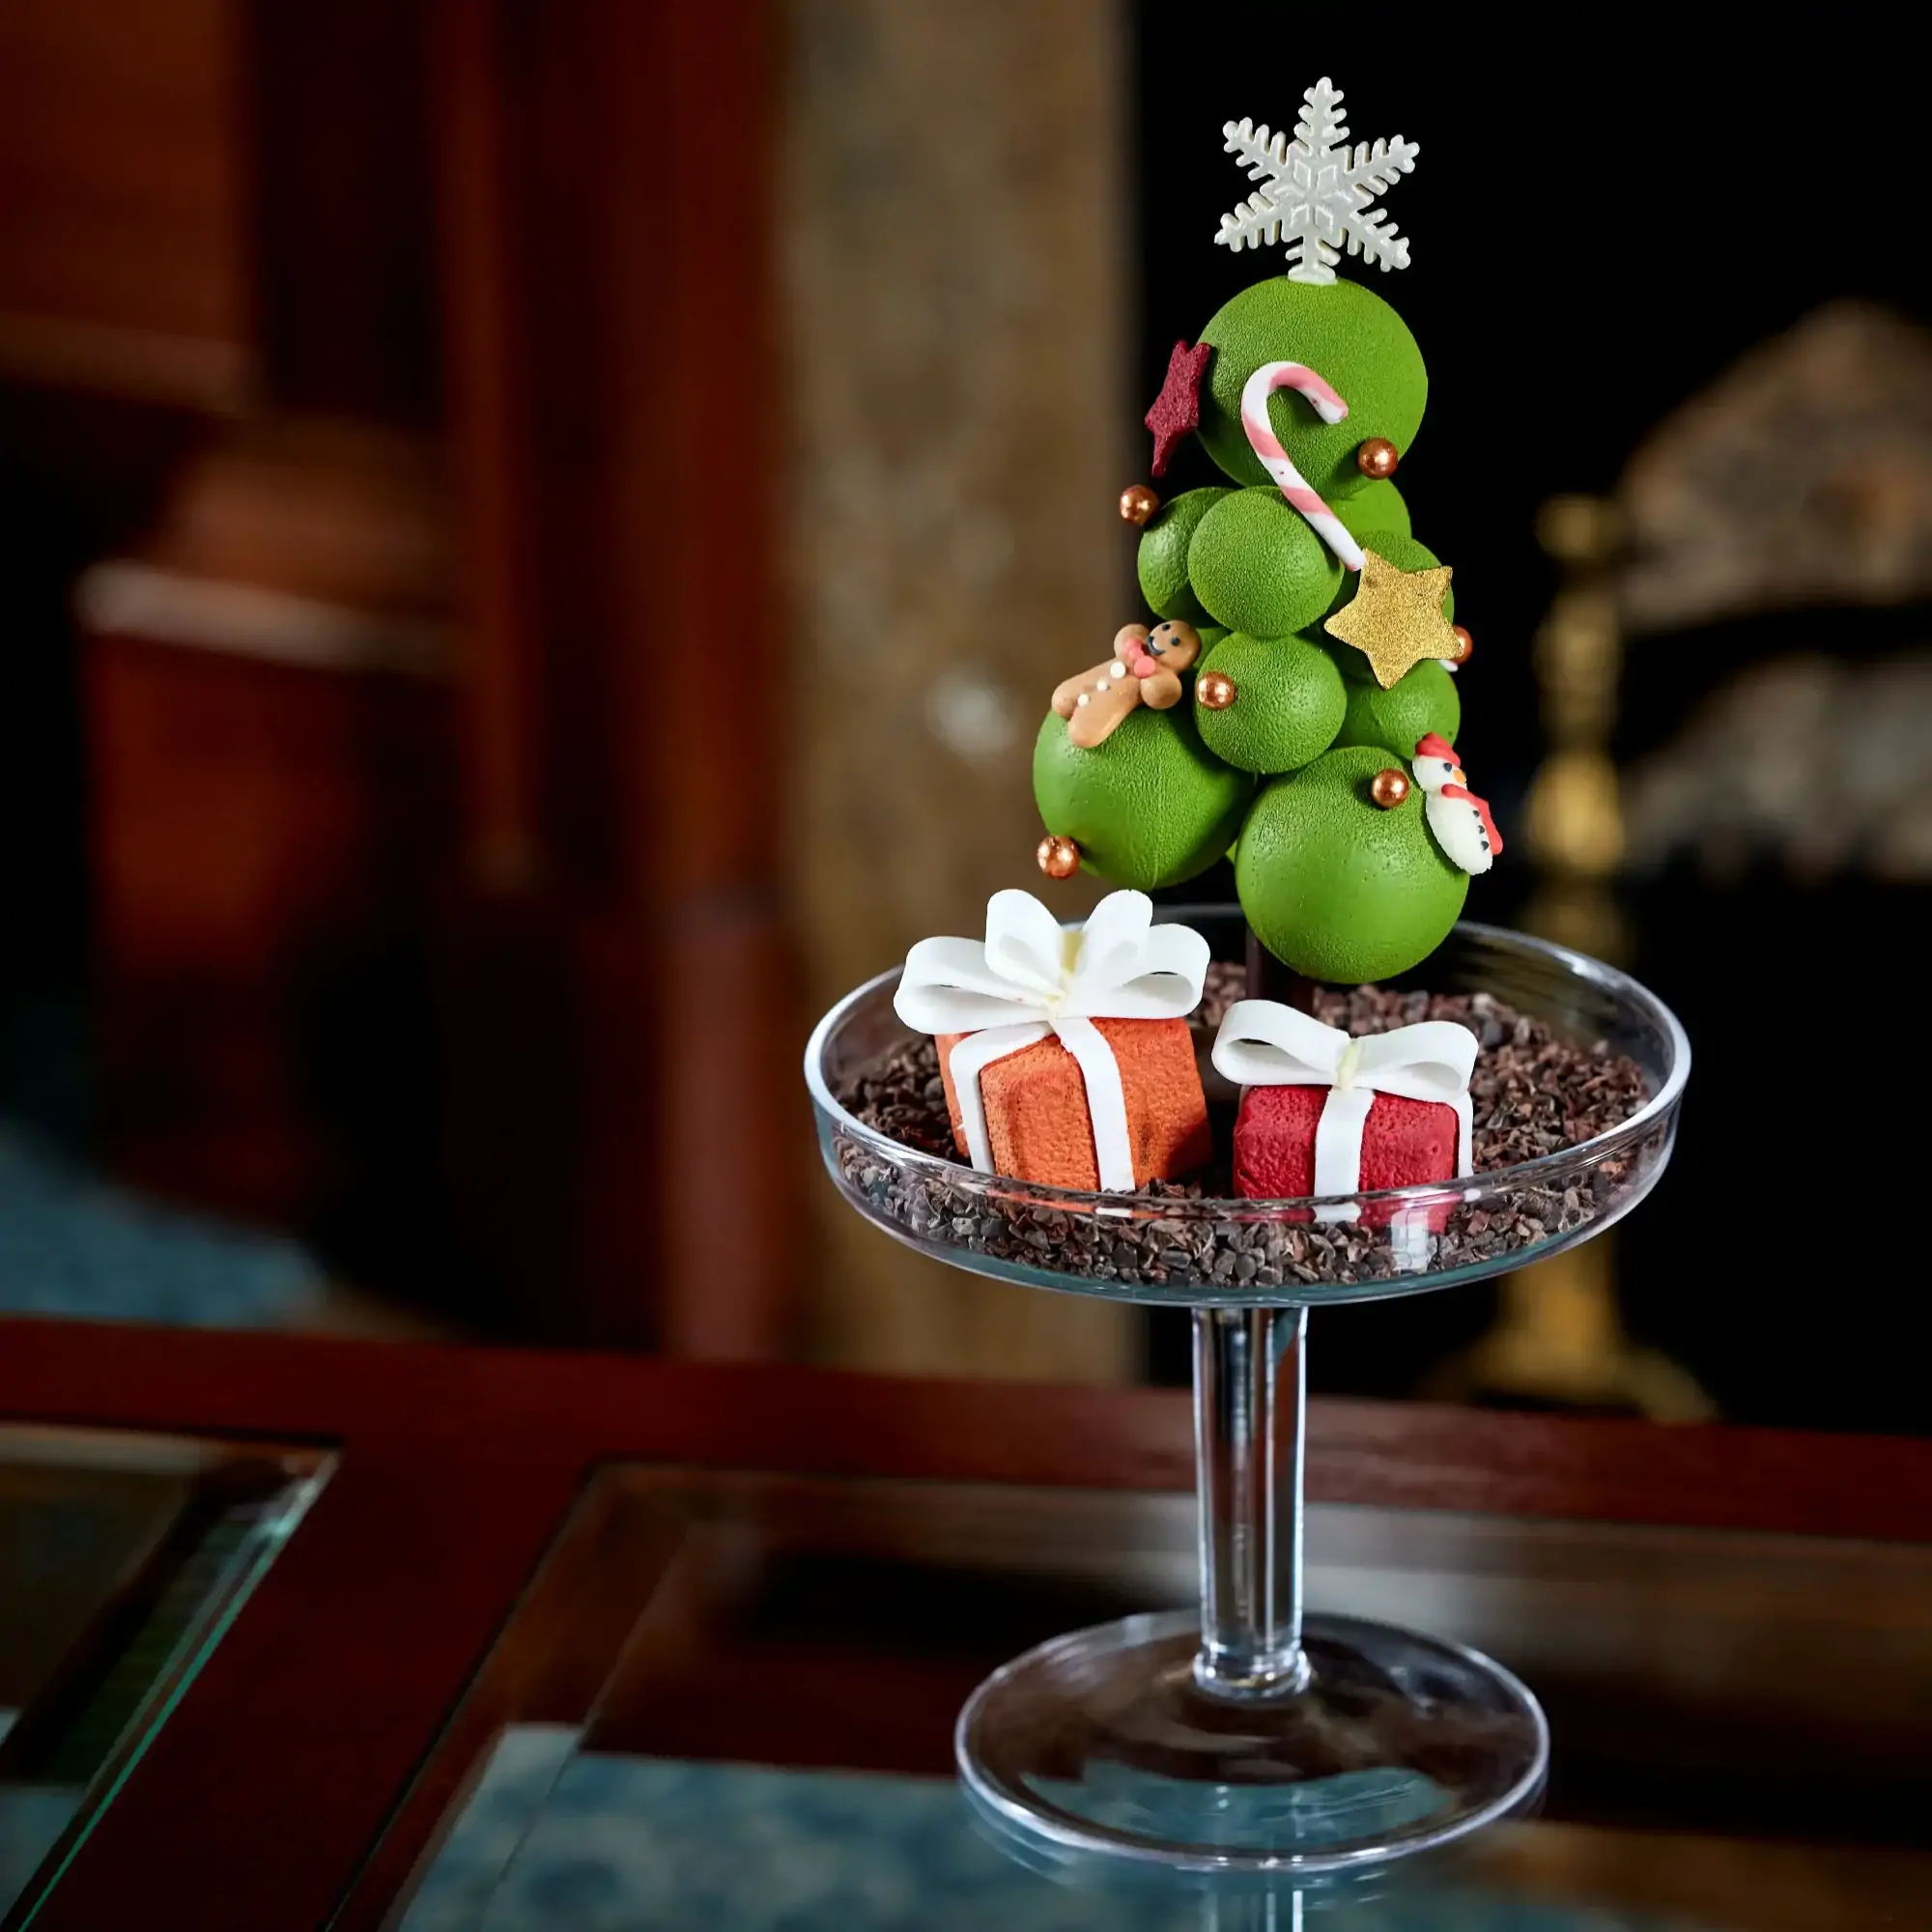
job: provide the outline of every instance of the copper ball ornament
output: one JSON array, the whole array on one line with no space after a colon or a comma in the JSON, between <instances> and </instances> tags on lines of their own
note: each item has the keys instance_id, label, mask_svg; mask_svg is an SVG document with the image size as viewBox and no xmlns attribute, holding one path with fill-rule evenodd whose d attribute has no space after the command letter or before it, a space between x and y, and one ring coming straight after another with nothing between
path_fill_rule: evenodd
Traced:
<instances>
[{"instance_id":1,"label":"copper ball ornament","mask_svg":"<svg viewBox=\"0 0 1932 1932\"><path fill-rule=\"evenodd\" d=\"M1452 662L1458 665L1465 664L1472 654L1473 640L1470 632L1463 626L1458 624L1451 627L1456 642L1456 649L1452 657Z\"/></svg>"},{"instance_id":2,"label":"copper ball ornament","mask_svg":"<svg viewBox=\"0 0 1932 1932\"><path fill-rule=\"evenodd\" d=\"M1385 480L1397 473L1399 453L1394 443L1386 438L1374 437L1365 440L1359 446L1356 455L1357 469L1367 477L1378 480Z\"/></svg>"},{"instance_id":3,"label":"copper ball ornament","mask_svg":"<svg viewBox=\"0 0 1932 1932\"><path fill-rule=\"evenodd\" d=\"M1370 792L1373 803L1381 810L1392 810L1402 804L1410 792L1410 780L1403 772L1391 768L1378 771L1371 781Z\"/></svg>"},{"instance_id":4,"label":"copper ball ornament","mask_svg":"<svg viewBox=\"0 0 1932 1932\"><path fill-rule=\"evenodd\" d=\"M1123 521L1137 527L1144 527L1160 508L1160 497L1150 485L1136 483L1123 490L1119 499L1119 512Z\"/></svg>"},{"instance_id":5,"label":"copper ball ornament","mask_svg":"<svg viewBox=\"0 0 1932 1932\"><path fill-rule=\"evenodd\" d=\"M1211 670L1202 674L1196 682L1196 694L1199 703L1208 710L1216 711L1224 710L1235 703L1237 693L1234 680L1224 671Z\"/></svg>"},{"instance_id":6,"label":"copper ball ornament","mask_svg":"<svg viewBox=\"0 0 1932 1932\"><path fill-rule=\"evenodd\" d=\"M1053 880L1064 880L1072 876L1079 869L1080 850L1076 841L1065 836L1049 835L1041 839L1037 849L1037 861L1042 873Z\"/></svg>"}]
</instances>

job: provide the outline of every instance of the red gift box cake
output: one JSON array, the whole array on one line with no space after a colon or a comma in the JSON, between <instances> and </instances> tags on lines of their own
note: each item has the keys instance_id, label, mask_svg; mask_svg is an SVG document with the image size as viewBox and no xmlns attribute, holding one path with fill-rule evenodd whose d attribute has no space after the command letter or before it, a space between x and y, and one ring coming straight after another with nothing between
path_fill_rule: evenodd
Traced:
<instances>
[{"instance_id":1,"label":"red gift box cake","mask_svg":"<svg viewBox=\"0 0 1932 1932\"><path fill-rule=\"evenodd\" d=\"M1238 1196L1266 1200L1338 1196L1452 1179L1471 1172L1472 1111L1467 1089L1478 1046L1473 1033L1452 1022L1425 1022L1357 1038L1293 1009L1260 999L1231 1006L1216 1037L1212 1059L1218 1070L1244 1089L1234 1136L1234 1184ZM1351 1209L1334 1209L1322 1218L1352 1218ZM1446 1213L1446 1204L1431 1212L1432 1223Z\"/></svg>"},{"instance_id":2,"label":"red gift box cake","mask_svg":"<svg viewBox=\"0 0 1932 1932\"><path fill-rule=\"evenodd\" d=\"M1234 1133L1234 1179L1236 1192L1243 1198L1276 1200L1312 1196L1317 1192L1315 1149L1327 1094L1312 1086L1257 1087L1244 1095ZM1355 1192L1386 1189L1454 1178L1457 1170L1458 1122L1452 1106L1378 1094L1364 1126Z\"/></svg>"}]
</instances>

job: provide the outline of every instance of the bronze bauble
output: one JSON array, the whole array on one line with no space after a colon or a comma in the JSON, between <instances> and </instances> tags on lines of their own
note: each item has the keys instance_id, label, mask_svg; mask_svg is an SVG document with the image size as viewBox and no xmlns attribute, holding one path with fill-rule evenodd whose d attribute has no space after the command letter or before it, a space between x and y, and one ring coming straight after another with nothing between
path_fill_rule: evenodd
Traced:
<instances>
[{"instance_id":1,"label":"bronze bauble","mask_svg":"<svg viewBox=\"0 0 1932 1932\"><path fill-rule=\"evenodd\" d=\"M1072 876L1079 869L1080 854L1078 845L1072 838L1057 835L1049 835L1041 839L1037 849L1037 860L1040 870L1051 879L1064 880Z\"/></svg>"}]
</instances>

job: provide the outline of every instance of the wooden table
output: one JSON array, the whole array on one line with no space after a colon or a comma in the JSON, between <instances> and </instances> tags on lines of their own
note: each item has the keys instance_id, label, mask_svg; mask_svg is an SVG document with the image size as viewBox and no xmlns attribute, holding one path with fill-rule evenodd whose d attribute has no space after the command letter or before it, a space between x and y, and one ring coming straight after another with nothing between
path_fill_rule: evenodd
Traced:
<instances>
[{"instance_id":1,"label":"wooden table","mask_svg":"<svg viewBox=\"0 0 1932 1932\"><path fill-rule=\"evenodd\" d=\"M57 1428L154 1432L322 1454L320 1493L47 1899L36 1927L259 1932L380 1921L493 1728L571 1675L607 1669L655 1583L633 1569L667 1494L704 1494L779 1544L970 1565L1022 1626L1077 1584L1133 1600L1182 1594L1190 1439L1186 1399L1168 1393L878 1381L787 1367L708 1368L643 1359L0 1322L0 1418ZM1309 1474L1315 1523L1315 1593L1400 1577L1546 1657L1539 1684L1564 1673L1552 1634L1577 1626L1681 1702L1722 1677L1741 1724L1758 1710L1778 1738L1818 1720L1810 1769L1878 1767L1881 1785L1921 1808L1932 1734L1932 1443L1544 1418L1331 1401L1314 1406ZM1711 1832L1783 1831L1778 1804L1808 1802L1802 1763L1781 1785L1751 1786L1731 1819L1662 1780L1647 1813L1641 1779L1619 1782L1615 1706L1600 1675L1551 1698L1562 1767L1566 1721L1592 1740L1574 1786L1582 1815ZM848 1739L829 1718L810 1747L820 1761L938 1770L927 1729ZM1854 1818L1815 1813L1823 1837L1900 1842L1895 1821L1869 1810ZM1809 1641L1818 1693L1781 1703L1782 1645ZM635 1720L653 1749L676 1731L662 1703ZM1703 1659L1688 1678L1639 1652Z\"/></svg>"}]
</instances>

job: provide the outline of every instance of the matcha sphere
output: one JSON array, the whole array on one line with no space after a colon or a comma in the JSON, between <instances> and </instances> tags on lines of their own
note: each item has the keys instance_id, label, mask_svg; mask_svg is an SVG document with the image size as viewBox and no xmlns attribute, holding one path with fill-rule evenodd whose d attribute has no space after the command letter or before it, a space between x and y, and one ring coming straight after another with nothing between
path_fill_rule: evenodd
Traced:
<instances>
[{"instance_id":1,"label":"matcha sphere","mask_svg":"<svg viewBox=\"0 0 1932 1932\"><path fill-rule=\"evenodd\" d=\"M1361 542L1369 532L1394 532L1404 536L1412 534L1409 511L1396 485L1388 479L1370 479L1353 495L1337 500L1332 506L1346 528Z\"/></svg>"},{"instance_id":2,"label":"matcha sphere","mask_svg":"<svg viewBox=\"0 0 1932 1932\"><path fill-rule=\"evenodd\" d=\"M1150 891L1184 881L1219 860L1236 837L1254 780L1217 760L1205 749L1194 726L1189 700L1165 713L1137 708L1098 746L1085 751L1068 742L1066 723L1050 711L1042 722L1034 752L1034 786L1037 803L1047 833L1072 838L1079 844L1084 867L1119 886Z\"/></svg>"},{"instance_id":3,"label":"matcha sphere","mask_svg":"<svg viewBox=\"0 0 1932 1932\"><path fill-rule=\"evenodd\" d=\"M1393 810L1378 809L1370 798L1371 780L1391 761L1378 747L1334 749L1292 778L1274 780L1262 790L1243 828L1236 859L1238 896L1248 922L1269 951L1297 972L1320 980L1350 984L1389 978L1416 965L1446 938L1462 910L1469 878L1443 856L1427 827L1420 785Z\"/></svg>"},{"instance_id":4,"label":"matcha sphere","mask_svg":"<svg viewBox=\"0 0 1932 1932\"><path fill-rule=\"evenodd\" d=\"M1256 284L1233 298L1202 329L1200 340L1215 347L1208 382L1202 386L1199 436L1215 463L1235 481L1252 486L1268 480L1240 425L1240 395L1249 377L1264 363L1286 360L1304 363L1328 383L1349 406L1349 414L1335 425L1324 424L1305 398L1291 391L1277 391L1269 401L1270 420L1290 458L1311 488L1334 504L1370 485L1356 465L1356 449L1369 438L1387 438L1406 459L1422 422L1427 393L1426 368L1412 336L1397 312L1360 283L1345 280L1314 286L1281 276Z\"/></svg>"},{"instance_id":5,"label":"matcha sphere","mask_svg":"<svg viewBox=\"0 0 1932 1932\"><path fill-rule=\"evenodd\" d=\"M1163 619L1202 623L1208 615L1190 587L1188 572L1189 544L1200 522L1218 501L1235 493L1211 486L1187 492L1167 502L1142 531L1137 554L1137 571L1143 595L1153 611Z\"/></svg>"},{"instance_id":6,"label":"matcha sphere","mask_svg":"<svg viewBox=\"0 0 1932 1932\"><path fill-rule=\"evenodd\" d=\"M1256 637L1278 638L1304 627L1333 606L1345 571L1316 532L1272 485L1224 494L1199 520L1188 548L1186 569L1195 595L1219 625Z\"/></svg>"},{"instance_id":7,"label":"matcha sphere","mask_svg":"<svg viewBox=\"0 0 1932 1932\"><path fill-rule=\"evenodd\" d=\"M1346 714L1346 685L1327 653L1296 635L1264 640L1236 631L1215 646L1197 667L1197 676L1209 669L1225 672L1236 685L1236 702L1218 711L1196 705L1195 722L1208 750L1228 763L1255 773L1277 774L1301 768L1329 748Z\"/></svg>"},{"instance_id":8,"label":"matcha sphere","mask_svg":"<svg viewBox=\"0 0 1932 1932\"><path fill-rule=\"evenodd\" d=\"M1360 538L1365 550L1374 552L1401 570L1407 571L1437 567L1440 561L1433 552L1412 537L1389 530L1368 532ZM1355 573L1350 571L1329 606L1329 611L1339 611L1353 599L1358 579ZM1455 592L1453 582L1443 596L1442 607L1444 617L1453 622L1455 608Z\"/></svg>"},{"instance_id":9,"label":"matcha sphere","mask_svg":"<svg viewBox=\"0 0 1932 1932\"><path fill-rule=\"evenodd\" d=\"M1420 739L1433 731L1454 744L1460 725L1460 698L1455 678L1438 660L1425 660L1414 667L1386 691L1372 679L1346 682L1346 715L1335 741L1338 747L1372 746L1397 753L1406 767ZM1346 644L1340 648L1360 660L1361 654Z\"/></svg>"},{"instance_id":10,"label":"matcha sphere","mask_svg":"<svg viewBox=\"0 0 1932 1932\"><path fill-rule=\"evenodd\" d=\"M1318 625L1303 631L1302 637L1324 650L1350 688L1359 683L1376 683L1374 672L1365 655L1357 647L1328 636Z\"/></svg>"}]
</instances>

